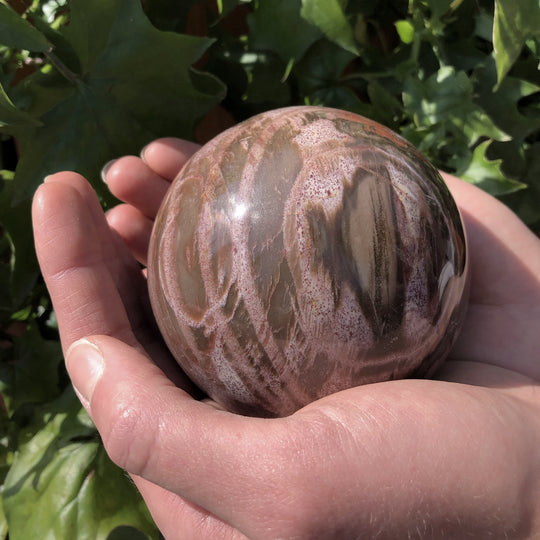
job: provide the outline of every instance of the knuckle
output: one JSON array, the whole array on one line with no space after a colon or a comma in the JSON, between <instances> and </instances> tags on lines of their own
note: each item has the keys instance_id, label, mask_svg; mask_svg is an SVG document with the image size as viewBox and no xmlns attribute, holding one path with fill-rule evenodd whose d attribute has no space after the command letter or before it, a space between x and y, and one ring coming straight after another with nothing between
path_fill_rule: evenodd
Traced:
<instances>
[{"instance_id":1,"label":"knuckle","mask_svg":"<svg viewBox=\"0 0 540 540\"><path fill-rule=\"evenodd\" d=\"M117 395L113 403L109 404L109 411L108 416L110 420L108 427L101 435L105 447L110 458L115 464L133 474L143 476L148 466L155 437L154 428L143 412L145 408L141 407L140 400L131 392L122 392Z\"/></svg>"}]
</instances>

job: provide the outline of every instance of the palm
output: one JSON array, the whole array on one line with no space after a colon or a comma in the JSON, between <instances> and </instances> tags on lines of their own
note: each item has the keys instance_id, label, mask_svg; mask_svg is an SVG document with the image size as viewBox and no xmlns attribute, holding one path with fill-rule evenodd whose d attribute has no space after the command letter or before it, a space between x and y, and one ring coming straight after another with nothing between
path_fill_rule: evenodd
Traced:
<instances>
[{"instance_id":1,"label":"palm","mask_svg":"<svg viewBox=\"0 0 540 540\"><path fill-rule=\"evenodd\" d=\"M171 464L164 478L147 463L143 468L116 457L133 474L159 525L173 537L180 521L189 529L199 523L199 537L237 537L240 529L251 537L261 538L292 535L300 509L308 512L309 529L302 533L308 538L334 524L326 537L347 537L366 526L380 516L394 516L384 532L391 537L407 526L407 519L428 515L426 535L449 530L467 515L475 516L469 504L472 499L490 511L489 500L507 497L509 488L538 490L538 482L528 487L528 470L520 470L520 460L531 450L515 431L524 429L515 417L535 425L538 405L531 390L540 378L540 365L531 361L540 344L533 327L540 318L540 255L537 240L526 233L518 244L511 242L514 226L496 236L485 229L490 220L500 220L500 215L478 215L486 196L454 179L447 179L462 209L470 239L473 275L471 305L463 334L436 381L405 380L356 388L317 401L287 419L271 421L241 418L218 411L194 409L193 414L206 414L221 436L204 449L219 456L218 463L193 461L191 475L198 475L196 485L190 483L185 463ZM95 334L110 335L141 351L145 350L179 387L192 390L160 342L149 312L143 276L132 255L144 264L152 220L169 182L195 147L174 141L153 145L145 157L152 169L136 158L125 158L113 166L107 177L112 192L127 202L107 215L110 226L125 240L109 232L87 184L67 174L47 187L36 200L36 224L56 218L55 235L73 227L73 215L60 223L61 208L78 208L78 230L85 231L86 238L63 243L52 258L44 255L53 233L36 227L36 242L41 264L57 310L64 348L80 337ZM492 486L493 469L502 467L513 482ZM240 515L237 510L250 491L258 495ZM501 430L518 441L514 446L500 445ZM486 521L471 519L468 527L472 533L486 526ZM349 495L357 489L364 494L361 509ZM243 451L239 453L230 431L243 438ZM189 420L193 401L185 401L182 413ZM464 484L452 493L457 474ZM503 510L509 528L519 528ZM530 256L528 266L520 260L524 253ZM109 450L115 456L115 442L109 442ZM267 523L267 515L280 517ZM308 481L301 475L309 468ZM171 386L166 392L180 392Z\"/></svg>"}]
</instances>

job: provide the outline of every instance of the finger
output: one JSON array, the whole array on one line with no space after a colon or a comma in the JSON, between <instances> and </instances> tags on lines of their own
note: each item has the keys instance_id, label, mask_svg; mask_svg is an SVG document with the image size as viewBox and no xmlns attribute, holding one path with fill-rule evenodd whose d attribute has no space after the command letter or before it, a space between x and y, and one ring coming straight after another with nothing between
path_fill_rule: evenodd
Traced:
<instances>
[{"instance_id":1,"label":"finger","mask_svg":"<svg viewBox=\"0 0 540 540\"><path fill-rule=\"evenodd\" d=\"M153 225L153 221L143 214L133 206L126 204L120 204L107 212L106 217L109 226L118 233L131 252L135 259L145 266L147 265L147 253Z\"/></svg>"},{"instance_id":2,"label":"finger","mask_svg":"<svg viewBox=\"0 0 540 540\"><path fill-rule=\"evenodd\" d=\"M87 334L98 332L116 336L135 346L135 341L124 305L116 283L113 279L108 265L119 265L118 251L107 247L111 243L110 234L100 223L93 199L95 195L87 190L85 182L74 173L61 173L38 188L33 201L33 221L36 250L42 272L53 302L58 320L64 351L74 341ZM113 258L105 265L104 260L106 253Z\"/></svg>"},{"instance_id":3,"label":"finger","mask_svg":"<svg viewBox=\"0 0 540 540\"><path fill-rule=\"evenodd\" d=\"M170 184L168 180L159 175L138 157L132 156L126 156L116 160L107 166L106 170L102 174L110 191L119 199L133 206L146 216L153 219L157 213L162 200Z\"/></svg>"},{"instance_id":4,"label":"finger","mask_svg":"<svg viewBox=\"0 0 540 540\"><path fill-rule=\"evenodd\" d=\"M175 178L188 159L200 148L200 145L188 141L175 138L161 138L151 143L145 147L141 153L142 159L151 169L164 178L171 181Z\"/></svg>"},{"instance_id":5,"label":"finger","mask_svg":"<svg viewBox=\"0 0 540 540\"><path fill-rule=\"evenodd\" d=\"M540 241L508 207L482 190L468 183L443 173L444 178L452 192L464 219L470 247L474 285L471 292L483 302L497 304L515 300L517 295L537 304L540 296Z\"/></svg>"},{"instance_id":6,"label":"finger","mask_svg":"<svg viewBox=\"0 0 540 540\"><path fill-rule=\"evenodd\" d=\"M448 175L444 176L461 210L467 234L471 277L471 293L469 309L461 334L452 353L453 358L487 363L514 370L540 381L540 365L535 359L540 349L540 334L536 331L540 317L540 241L506 206L478 188Z\"/></svg>"},{"instance_id":7,"label":"finger","mask_svg":"<svg viewBox=\"0 0 540 540\"><path fill-rule=\"evenodd\" d=\"M84 178L77 174L67 172L54 175L36 191L32 211L36 250L43 275L52 299L58 321L64 351L76 340L86 335L97 333L113 336L135 347L146 350L171 380L191 392L196 392L193 385L182 372L165 347L158 332L149 303L146 282L139 266L119 237L110 230L95 194Z\"/></svg>"}]
</instances>

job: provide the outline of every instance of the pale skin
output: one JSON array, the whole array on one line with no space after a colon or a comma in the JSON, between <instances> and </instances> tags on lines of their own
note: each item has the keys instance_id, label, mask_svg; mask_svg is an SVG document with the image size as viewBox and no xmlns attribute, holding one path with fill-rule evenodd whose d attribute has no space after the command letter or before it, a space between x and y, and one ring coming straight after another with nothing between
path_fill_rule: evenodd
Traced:
<instances>
[{"instance_id":1,"label":"pale skin","mask_svg":"<svg viewBox=\"0 0 540 540\"><path fill-rule=\"evenodd\" d=\"M98 428L111 459L132 476L166 539L219 539L444 538L540 538L540 241L507 208L475 187L444 175L461 210L468 234L472 277L470 306L462 335L436 380L406 380L367 385L328 396L283 419L248 418L225 412L210 401L194 399L191 388L163 345L149 314L144 275L136 261L144 264L152 222L169 183L197 146L177 139L161 139L146 147L143 159L127 156L113 163L106 176L109 189L125 203L111 210L105 217L89 184L76 173L62 172L48 178L35 195L33 214L36 247L42 271L56 310L68 372L82 402Z\"/></svg>"}]
</instances>

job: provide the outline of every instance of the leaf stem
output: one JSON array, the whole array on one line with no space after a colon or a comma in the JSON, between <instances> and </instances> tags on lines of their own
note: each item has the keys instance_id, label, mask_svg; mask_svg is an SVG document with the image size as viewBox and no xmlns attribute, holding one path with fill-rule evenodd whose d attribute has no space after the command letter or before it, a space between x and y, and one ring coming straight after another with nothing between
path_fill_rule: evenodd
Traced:
<instances>
[{"instance_id":1,"label":"leaf stem","mask_svg":"<svg viewBox=\"0 0 540 540\"><path fill-rule=\"evenodd\" d=\"M51 47L49 51L45 52L45 56L58 71L70 82L75 85L79 84L79 79L77 75L70 70L53 52Z\"/></svg>"}]
</instances>

